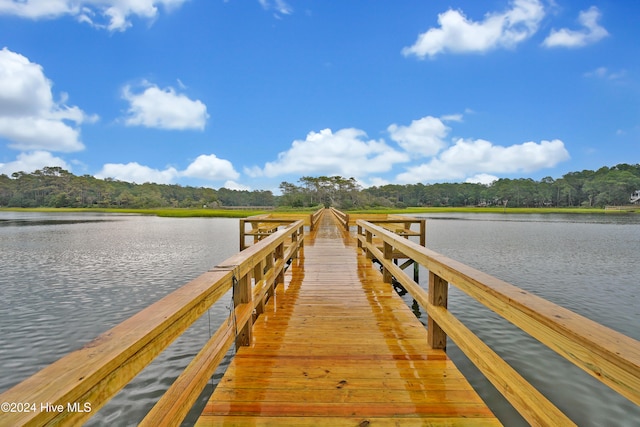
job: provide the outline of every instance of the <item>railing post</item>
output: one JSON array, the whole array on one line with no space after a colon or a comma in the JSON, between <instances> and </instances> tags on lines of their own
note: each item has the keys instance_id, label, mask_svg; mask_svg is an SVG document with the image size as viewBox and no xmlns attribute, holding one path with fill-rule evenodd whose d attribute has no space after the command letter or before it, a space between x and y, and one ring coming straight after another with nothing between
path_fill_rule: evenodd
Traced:
<instances>
[{"instance_id":1,"label":"railing post","mask_svg":"<svg viewBox=\"0 0 640 427\"><path fill-rule=\"evenodd\" d=\"M360 236L362 236L362 227L361 225L357 225L357 245L358 249L361 249L363 247L362 242L360 239Z\"/></svg>"},{"instance_id":2,"label":"railing post","mask_svg":"<svg viewBox=\"0 0 640 427\"><path fill-rule=\"evenodd\" d=\"M240 243L239 247L240 251L244 250L245 248L245 225L246 221L244 219L240 219Z\"/></svg>"},{"instance_id":3,"label":"railing post","mask_svg":"<svg viewBox=\"0 0 640 427\"><path fill-rule=\"evenodd\" d=\"M243 304L252 304L251 274L250 272L239 279L233 290L233 294L234 306L237 307ZM246 323L240 331L237 331L236 340L236 348L240 346L246 346L250 345L251 341L253 319L250 315Z\"/></svg>"},{"instance_id":4,"label":"railing post","mask_svg":"<svg viewBox=\"0 0 640 427\"><path fill-rule=\"evenodd\" d=\"M274 268L274 263L275 251L270 253L269 253L265 260L264 267L265 274L267 272L268 272ZM267 299L273 297L274 293L274 289L277 284L277 277L274 282L268 283L268 287L266 295L267 295Z\"/></svg>"},{"instance_id":5,"label":"railing post","mask_svg":"<svg viewBox=\"0 0 640 427\"><path fill-rule=\"evenodd\" d=\"M368 245L371 245L373 240L373 236L371 232L372 231L366 230L365 235L366 233L366 241ZM372 253L367 247L366 252L366 256L368 259L372 259L373 258Z\"/></svg>"},{"instance_id":6,"label":"railing post","mask_svg":"<svg viewBox=\"0 0 640 427\"><path fill-rule=\"evenodd\" d=\"M447 307L448 301L448 282L430 271L429 272L428 302L435 306ZM427 330L428 334L428 345L434 349L446 349L446 344L447 338L446 334L427 312L428 316Z\"/></svg>"},{"instance_id":7,"label":"railing post","mask_svg":"<svg viewBox=\"0 0 640 427\"><path fill-rule=\"evenodd\" d=\"M296 248L294 252L293 253L293 258L297 258L298 256L298 248L299 250L298 243L298 231L296 228L291 235L292 245L296 246Z\"/></svg>"},{"instance_id":8,"label":"railing post","mask_svg":"<svg viewBox=\"0 0 640 427\"><path fill-rule=\"evenodd\" d=\"M284 256L284 244L282 243L276 247L275 252L275 262L277 265L278 261L283 260ZM275 287L280 283L284 283L284 268L281 268L276 278L274 283L274 287Z\"/></svg>"},{"instance_id":9,"label":"railing post","mask_svg":"<svg viewBox=\"0 0 640 427\"><path fill-rule=\"evenodd\" d=\"M264 279L264 272L265 260L262 260L254 266L253 273L254 280L256 285ZM263 297L256 305L256 314L259 315L263 313L264 311L266 300L268 296Z\"/></svg>"},{"instance_id":10,"label":"railing post","mask_svg":"<svg viewBox=\"0 0 640 427\"><path fill-rule=\"evenodd\" d=\"M304 225L302 225L298 230L298 238L300 242L299 247L300 248L304 247Z\"/></svg>"},{"instance_id":11,"label":"railing post","mask_svg":"<svg viewBox=\"0 0 640 427\"><path fill-rule=\"evenodd\" d=\"M421 219L420 222L420 245L424 247L426 247L426 221L425 219Z\"/></svg>"},{"instance_id":12,"label":"railing post","mask_svg":"<svg viewBox=\"0 0 640 427\"><path fill-rule=\"evenodd\" d=\"M260 232L260 228L259 223L257 223L253 221L250 222L252 229L253 234L254 232L253 239L253 243L254 245L261 240L261 236L257 235L256 233Z\"/></svg>"},{"instance_id":13,"label":"railing post","mask_svg":"<svg viewBox=\"0 0 640 427\"><path fill-rule=\"evenodd\" d=\"M349 214L345 214L345 229L348 233L349 229Z\"/></svg>"},{"instance_id":14,"label":"railing post","mask_svg":"<svg viewBox=\"0 0 640 427\"><path fill-rule=\"evenodd\" d=\"M390 261L392 258L392 252L393 248L389 243L385 242L384 241L383 253L384 259ZM392 281L392 275L390 271L385 267L383 267L383 281L386 283L391 283Z\"/></svg>"}]
</instances>

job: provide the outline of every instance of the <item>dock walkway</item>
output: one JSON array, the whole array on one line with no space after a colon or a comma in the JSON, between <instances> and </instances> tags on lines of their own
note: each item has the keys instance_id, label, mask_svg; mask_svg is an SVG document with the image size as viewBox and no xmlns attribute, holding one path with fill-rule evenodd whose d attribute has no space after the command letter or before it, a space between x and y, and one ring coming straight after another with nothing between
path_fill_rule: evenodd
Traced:
<instances>
[{"instance_id":1,"label":"dock walkway","mask_svg":"<svg viewBox=\"0 0 640 427\"><path fill-rule=\"evenodd\" d=\"M356 247L356 240L336 225L333 215L326 214L318 227L305 238L304 248L288 270L284 286L280 286L254 324L251 344L240 348L200 416L197 426L229 425L312 426L462 425L491 426L501 425L443 350L429 349L426 329L368 259Z\"/></svg>"}]
</instances>

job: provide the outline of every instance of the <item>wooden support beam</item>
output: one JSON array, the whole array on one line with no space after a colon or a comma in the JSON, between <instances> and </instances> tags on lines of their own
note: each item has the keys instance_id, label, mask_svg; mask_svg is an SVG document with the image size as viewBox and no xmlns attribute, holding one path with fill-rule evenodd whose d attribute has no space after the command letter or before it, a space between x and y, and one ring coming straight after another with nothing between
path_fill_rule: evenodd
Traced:
<instances>
[{"instance_id":1,"label":"wooden support beam","mask_svg":"<svg viewBox=\"0 0 640 427\"><path fill-rule=\"evenodd\" d=\"M253 277L256 285L264 279L265 261L264 259L258 262L255 266L253 272ZM257 315L263 314L266 302L265 298L261 298L255 302L255 307ZM271 256L271 254L268 255Z\"/></svg>"},{"instance_id":2,"label":"wooden support beam","mask_svg":"<svg viewBox=\"0 0 640 427\"><path fill-rule=\"evenodd\" d=\"M448 283L443 279L432 272L429 273L428 303L434 306L447 308L448 300ZM438 349L446 349L447 336L443 329L436 322L432 316L428 316L428 322L427 326L428 332L428 343L431 348Z\"/></svg>"},{"instance_id":3,"label":"wooden support beam","mask_svg":"<svg viewBox=\"0 0 640 427\"><path fill-rule=\"evenodd\" d=\"M247 305L251 307L251 312L253 311L252 300L251 277L251 273L248 273L234 283L233 292L233 298L235 307L240 307L244 305ZM252 328L252 318L251 315L244 326L237 320L240 327L237 332L236 341L236 347L250 345Z\"/></svg>"},{"instance_id":4,"label":"wooden support beam","mask_svg":"<svg viewBox=\"0 0 640 427\"><path fill-rule=\"evenodd\" d=\"M245 229L246 223L244 219L241 219L239 222L240 231L239 242L239 250L241 251L245 249Z\"/></svg>"},{"instance_id":5,"label":"wooden support beam","mask_svg":"<svg viewBox=\"0 0 640 427\"><path fill-rule=\"evenodd\" d=\"M369 248L373 243L373 235L370 230L366 230L366 240L367 244L366 255L368 259L372 259L373 258L371 250Z\"/></svg>"},{"instance_id":6,"label":"wooden support beam","mask_svg":"<svg viewBox=\"0 0 640 427\"><path fill-rule=\"evenodd\" d=\"M391 260L392 256L393 248L389 243L385 242L384 245L383 252L383 256L385 260ZM387 267L383 267L383 281L387 283L391 283L392 281L392 275L390 271Z\"/></svg>"},{"instance_id":7,"label":"wooden support beam","mask_svg":"<svg viewBox=\"0 0 640 427\"><path fill-rule=\"evenodd\" d=\"M283 243L279 245L278 245L275 250L275 262L282 261L286 261L282 258L284 258L284 243ZM284 270L280 271L276 278L275 284L277 287L277 284L284 283Z\"/></svg>"}]
</instances>

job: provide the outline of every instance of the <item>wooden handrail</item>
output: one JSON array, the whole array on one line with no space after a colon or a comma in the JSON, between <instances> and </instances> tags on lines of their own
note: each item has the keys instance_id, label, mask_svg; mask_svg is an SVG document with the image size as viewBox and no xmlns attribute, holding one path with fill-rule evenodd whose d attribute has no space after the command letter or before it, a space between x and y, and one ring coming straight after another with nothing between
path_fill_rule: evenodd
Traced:
<instances>
[{"instance_id":1,"label":"wooden handrail","mask_svg":"<svg viewBox=\"0 0 640 427\"><path fill-rule=\"evenodd\" d=\"M255 312L259 315L267 298L274 293L275 286L284 281L284 271L287 261L295 256L303 244L304 221L296 221L244 251L237 254L106 332L82 348L67 355L0 395L0 402L35 402L35 411L5 412L2 416L3 425L21 426L26 425L37 426L71 424L80 424L94 414L159 354L166 348L229 290L233 288L234 308L234 322L225 322L142 422L146 425L179 425L235 339L237 345L247 345ZM90 405L90 411L70 411L68 405L79 404L81 409L86 402ZM39 404L47 404L64 410L42 410Z\"/></svg>"},{"instance_id":2,"label":"wooden handrail","mask_svg":"<svg viewBox=\"0 0 640 427\"><path fill-rule=\"evenodd\" d=\"M350 226L355 225L359 219L364 219L371 223L381 225L385 228L399 235L407 238L411 236L419 237L419 241L420 245L425 246L426 242L426 220L423 218L416 218L402 215L392 214L348 214L331 207L331 211L335 216L344 229L348 231ZM418 231L411 228L413 224L418 224Z\"/></svg>"},{"instance_id":3,"label":"wooden handrail","mask_svg":"<svg viewBox=\"0 0 640 427\"><path fill-rule=\"evenodd\" d=\"M310 216L310 229L311 231L315 230L317 224L321 218L325 211L325 209L324 208L320 208L312 214Z\"/></svg>"},{"instance_id":4,"label":"wooden handrail","mask_svg":"<svg viewBox=\"0 0 640 427\"><path fill-rule=\"evenodd\" d=\"M279 227L288 225L298 220L304 220L305 224L309 226L312 232L324 211L324 207L311 214L289 213L264 214L247 217L239 221L240 233L239 237L240 241L239 247L241 251L245 249L249 246L246 241L246 237L253 236L253 244L267 237L279 229ZM250 231L246 229L248 223L251 227Z\"/></svg>"},{"instance_id":5,"label":"wooden handrail","mask_svg":"<svg viewBox=\"0 0 640 427\"><path fill-rule=\"evenodd\" d=\"M280 226L290 224L296 221L295 219L283 219L273 218L268 214L262 214L239 220L240 234L240 241L239 250L242 251L247 248L246 239L247 236L253 236L253 244L257 243L277 231ZM246 224L251 224L251 231L246 230Z\"/></svg>"},{"instance_id":6,"label":"wooden handrail","mask_svg":"<svg viewBox=\"0 0 640 427\"><path fill-rule=\"evenodd\" d=\"M349 214L344 213L332 207L330 209L331 211L337 219L343 228L347 231L349 230Z\"/></svg>"},{"instance_id":7,"label":"wooden handrail","mask_svg":"<svg viewBox=\"0 0 640 427\"><path fill-rule=\"evenodd\" d=\"M640 404L640 342L494 277L446 257L399 236L381 227L363 220L357 220L359 244L369 255L382 263L388 282L393 277L404 286L427 312L430 344L434 347L444 348L447 336L451 337L460 348L494 385L531 424L544 425L566 425L572 422L495 353L485 345L447 310L447 284L454 285L562 356L636 404ZM392 251L401 253L428 269L430 273L429 292L425 291L388 258ZM373 236L382 240L384 247L382 251L373 243Z\"/></svg>"}]
</instances>

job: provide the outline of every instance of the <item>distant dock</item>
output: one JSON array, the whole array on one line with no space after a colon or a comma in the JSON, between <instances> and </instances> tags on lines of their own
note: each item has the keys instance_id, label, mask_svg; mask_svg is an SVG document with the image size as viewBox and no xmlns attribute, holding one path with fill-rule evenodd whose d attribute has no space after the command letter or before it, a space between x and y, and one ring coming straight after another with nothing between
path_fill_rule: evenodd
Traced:
<instances>
[{"instance_id":1,"label":"distant dock","mask_svg":"<svg viewBox=\"0 0 640 427\"><path fill-rule=\"evenodd\" d=\"M640 205L636 204L634 205L612 206L605 206L605 212L640 212Z\"/></svg>"}]
</instances>

